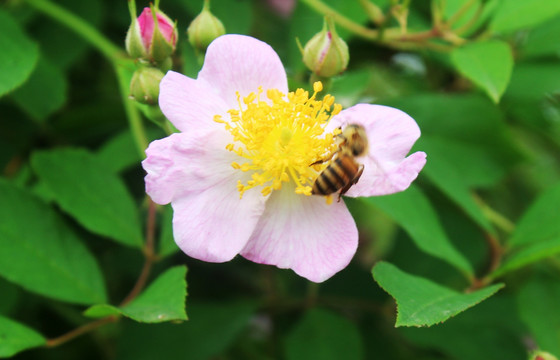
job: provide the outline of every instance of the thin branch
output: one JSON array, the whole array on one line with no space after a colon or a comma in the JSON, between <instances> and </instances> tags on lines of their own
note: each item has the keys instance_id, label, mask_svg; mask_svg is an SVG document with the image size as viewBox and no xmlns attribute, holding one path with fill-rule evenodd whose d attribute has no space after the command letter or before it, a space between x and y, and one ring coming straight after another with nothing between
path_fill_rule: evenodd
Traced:
<instances>
[{"instance_id":1,"label":"thin branch","mask_svg":"<svg viewBox=\"0 0 560 360\"><path fill-rule=\"evenodd\" d=\"M65 334L58 337L52 339L48 339L46 343L46 347L50 348L59 346L75 338L98 328L109 323L116 322L119 318L115 316L109 316L86 324L75 329Z\"/></svg>"},{"instance_id":2,"label":"thin branch","mask_svg":"<svg viewBox=\"0 0 560 360\"><path fill-rule=\"evenodd\" d=\"M154 243L155 237L155 228L156 204L148 197L148 210L146 226L146 242L144 248L145 261L140 274L134 286L127 296L123 300L119 306L124 306L136 298L141 292L145 286L155 259Z\"/></svg>"}]
</instances>

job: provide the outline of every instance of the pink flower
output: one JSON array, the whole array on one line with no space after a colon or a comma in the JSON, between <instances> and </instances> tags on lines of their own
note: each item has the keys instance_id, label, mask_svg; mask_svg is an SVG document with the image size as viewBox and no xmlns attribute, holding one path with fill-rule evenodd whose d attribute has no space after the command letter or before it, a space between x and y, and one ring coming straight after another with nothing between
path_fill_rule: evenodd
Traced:
<instances>
[{"instance_id":1,"label":"pink flower","mask_svg":"<svg viewBox=\"0 0 560 360\"><path fill-rule=\"evenodd\" d=\"M157 204L171 203L174 210L173 226L175 239L179 247L189 256L208 262L226 262L239 254L252 261L290 269L313 282L322 282L347 266L358 248L358 232L355 223L343 201L330 203L322 196L310 195L312 182L328 164L309 166L336 149L333 139L336 129L350 123L363 125L370 143L368 153L357 160L364 165L364 172L359 182L345 194L352 197L383 195L405 190L425 164L426 155L421 151L406 157L421 132L413 119L399 110L379 105L359 104L341 112L329 94L321 101L301 89L289 95L285 71L278 56L270 46L253 38L240 35L224 35L215 40L208 48L204 65L196 80L174 72L168 72L161 82L159 102L162 111L180 132L149 144L143 166L146 171L146 191Z\"/></svg>"}]
</instances>

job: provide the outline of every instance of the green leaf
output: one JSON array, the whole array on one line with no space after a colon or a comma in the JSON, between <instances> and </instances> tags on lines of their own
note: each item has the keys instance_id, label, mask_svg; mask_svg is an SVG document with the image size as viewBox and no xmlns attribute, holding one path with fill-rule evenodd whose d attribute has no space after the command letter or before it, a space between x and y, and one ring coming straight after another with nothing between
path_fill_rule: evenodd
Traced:
<instances>
[{"instance_id":1,"label":"green leaf","mask_svg":"<svg viewBox=\"0 0 560 360\"><path fill-rule=\"evenodd\" d=\"M560 253L560 212L558 212L558 204L560 204L560 183L543 192L533 204L529 208L520 220L508 243L509 250L509 254L501 265L491 276L497 277L526 265L533 263L547 257Z\"/></svg>"},{"instance_id":2,"label":"green leaf","mask_svg":"<svg viewBox=\"0 0 560 360\"><path fill-rule=\"evenodd\" d=\"M327 310L319 309L311 309L305 313L304 317L296 324L294 328L286 337L286 359L291 360L304 360L308 359L323 360L354 359L358 360L364 358L363 343L360 334L356 325L344 317Z\"/></svg>"},{"instance_id":3,"label":"green leaf","mask_svg":"<svg viewBox=\"0 0 560 360\"><path fill-rule=\"evenodd\" d=\"M527 330L519 321L516 315L517 311L514 301L504 292L485 301L473 308L464 316L457 316L440 325L427 328L416 328L410 327L397 329L397 332L405 337L407 341L432 353L445 354L446 356L440 355L439 359L476 360L487 359L506 359L510 360L517 359L527 359L527 351L522 339L527 338ZM404 359L417 357L413 356Z\"/></svg>"},{"instance_id":4,"label":"green leaf","mask_svg":"<svg viewBox=\"0 0 560 360\"><path fill-rule=\"evenodd\" d=\"M13 90L25 82L31 74L37 62L39 55L38 46L25 35L18 23L12 19L10 15L4 11L0 9L0 50L0 82L0 97Z\"/></svg>"},{"instance_id":5,"label":"green leaf","mask_svg":"<svg viewBox=\"0 0 560 360\"><path fill-rule=\"evenodd\" d=\"M423 251L431 255L447 262L461 271L469 277L473 275L473 270L470 264L462 254L457 251L446 234L434 209L425 195L418 187L412 185L406 191L386 196L372 197L363 200L379 208L391 217L404 228L418 247Z\"/></svg>"},{"instance_id":6,"label":"green leaf","mask_svg":"<svg viewBox=\"0 0 560 360\"><path fill-rule=\"evenodd\" d=\"M103 277L93 257L81 243L72 230L64 223L53 209L30 194L19 189L3 180L0 180L0 245L0 275L30 291L60 300L82 304L90 304L106 301Z\"/></svg>"},{"instance_id":7,"label":"green leaf","mask_svg":"<svg viewBox=\"0 0 560 360\"><path fill-rule=\"evenodd\" d=\"M46 343L46 339L42 335L30 328L7 318L0 316L0 357L10 357L24 350L44 345Z\"/></svg>"},{"instance_id":8,"label":"green leaf","mask_svg":"<svg viewBox=\"0 0 560 360\"><path fill-rule=\"evenodd\" d=\"M31 76L27 82L12 94L13 98L23 111L27 113L34 119L43 123L46 118L61 107L66 100L67 83L63 73L60 69L49 62L48 60L41 58Z\"/></svg>"},{"instance_id":9,"label":"green leaf","mask_svg":"<svg viewBox=\"0 0 560 360\"><path fill-rule=\"evenodd\" d=\"M85 227L95 233L109 237L124 245L138 247L142 247L142 235L140 229L140 222L138 218L135 205L123 182L108 168L93 155L82 149L72 149L68 148L33 153L31 164L33 168L55 197L56 202L67 212L74 217Z\"/></svg>"},{"instance_id":10,"label":"green leaf","mask_svg":"<svg viewBox=\"0 0 560 360\"><path fill-rule=\"evenodd\" d=\"M423 170L422 174L427 176L435 185L469 215L472 220L488 232L494 232L492 226L479 207L475 202L473 196L471 195L470 188L473 183L480 183L482 179L479 179L470 175L463 176L465 169L470 163L460 162L461 157L468 157L468 152L453 158L453 152L457 145L451 145L450 153L446 151L446 144L450 141L435 138L433 139L427 137L421 140L417 146L426 152L430 158ZM481 165L491 169L484 177L491 176L492 181L502 174L494 172L492 164L488 164L489 161L481 160ZM484 153L478 152L479 157L483 157ZM483 168L474 170L475 174ZM472 151L475 156L477 151Z\"/></svg>"},{"instance_id":11,"label":"green leaf","mask_svg":"<svg viewBox=\"0 0 560 360\"><path fill-rule=\"evenodd\" d=\"M178 360L204 360L211 359L220 354L232 344L240 333L246 328L257 309L257 304L239 301L233 302L189 304L189 321L178 324L154 324L150 325L130 322L123 332L115 358L122 360L151 360L155 359Z\"/></svg>"},{"instance_id":12,"label":"green leaf","mask_svg":"<svg viewBox=\"0 0 560 360\"><path fill-rule=\"evenodd\" d=\"M374 267L372 273L378 284L396 300L398 312L396 326L430 326L444 321L479 303L492 295L502 288L504 284L497 284L469 293L461 293L432 282L427 279L405 273L390 263L384 262L378 262Z\"/></svg>"},{"instance_id":13,"label":"green leaf","mask_svg":"<svg viewBox=\"0 0 560 360\"><path fill-rule=\"evenodd\" d=\"M496 14L490 24L490 29L497 33L508 33L513 31L532 27L552 18L560 13L560 2L547 0L502 0L501 6L497 9Z\"/></svg>"},{"instance_id":14,"label":"green leaf","mask_svg":"<svg viewBox=\"0 0 560 360\"><path fill-rule=\"evenodd\" d=\"M462 47L458 48L451 53L451 60L460 73L472 81L478 86L485 91L494 102L498 103L507 86L510 79L513 66L513 58L510 47L507 43L495 40L471 43Z\"/></svg>"},{"instance_id":15,"label":"green leaf","mask_svg":"<svg viewBox=\"0 0 560 360\"><path fill-rule=\"evenodd\" d=\"M86 310L84 314L91 317L104 317L110 315L121 314L139 322L155 323L178 320L187 320L187 316L185 310L186 286L187 286L185 278L187 270L185 266L178 266L168 270L160 276L142 293L134 300L130 303L120 308L105 304L95 305Z\"/></svg>"},{"instance_id":16,"label":"green leaf","mask_svg":"<svg viewBox=\"0 0 560 360\"><path fill-rule=\"evenodd\" d=\"M41 45L41 49L45 55L53 63L61 68L67 68L78 60L91 47L90 43L86 41L72 30L49 17L39 16L32 27L34 36ZM70 0L57 0L55 3L78 17L87 24L95 28L100 29L104 12L102 4L99 0L78 1ZM111 10L116 11L117 7Z\"/></svg>"},{"instance_id":17,"label":"green leaf","mask_svg":"<svg viewBox=\"0 0 560 360\"><path fill-rule=\"evenodd\" d=\"M173 233L172 221L173 215L173 210L171 205L167 205L164 209L161 222L162 229L160 234L159 241L159 248L158 255L164 257L170 255L179 251L179 247L177 245L174 240Z\"/></svg>"},{"instance_id":18,"label":"green leaf","mask_svg":"<svg viewBox=\"0 0 560 360\"><path fill-rule=\"evenodd\" d=\"M560 354L560 308L558 305L560 302L560 284L556 281L537 280L529 282L518 294L518 303L519 313L522 320L529 328L540 349L556 354Z\"/></svg>"},{"instance_id":19,"label":"green leaf","mask_svg":"<svg viewBox=\"0 0 560 360\"><path fill-rule=\"evenodd\" d=\"M556 41L551 41L555 35L560 33L560 16L558 16L531 30L527 35L527 39L523 43L520 52L524 58L529 58L553 55L560 56L560 42Z\"/></svg>"}]
</instances>

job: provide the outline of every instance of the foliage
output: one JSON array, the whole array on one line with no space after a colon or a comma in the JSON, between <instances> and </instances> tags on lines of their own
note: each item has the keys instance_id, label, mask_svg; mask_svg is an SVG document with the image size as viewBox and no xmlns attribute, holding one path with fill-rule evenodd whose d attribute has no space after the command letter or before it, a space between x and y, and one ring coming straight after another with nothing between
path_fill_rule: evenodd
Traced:
<instances>
[{"instance_id":1,"label":"foliage","mask_svg":"<svg viewBox=\"0 0 560 360\"><path fill-rule=\"evenodd\" d=\"M289 13L280 13L269 1L213 0L211 10L228 32L252 35L267 42L281 55L292 88L311 86L296 38L303 44L321 30L325 15L336 25L337 32L348 44L350 59L347 71L331 79L328 91L345 107L364 102L388 105L404 110L416 120L423 134L412 151L425 151L429 158L415 185L398 194L346 201L360 229L360 247L350 266L322 284L312 284L291 272L238 259L226 264L207 264L187 257L174 245L170 206L156 206L145 194L141 162L148 142L174 132L157 108L129 100L129 83L139 62L127 57L123 39L130 24L127 1L18 0L0 4L0 236L0 357L75 359L232 358L247 359L527 359L535 349L560 356L560 128L560 2L542 0L351 0L300 0ZM176 23L180 32L172 68L195 77L204 55L190 46L184 30L202 9L203 1L163 0L155 3Z\"/></svg>"}]
</instances>

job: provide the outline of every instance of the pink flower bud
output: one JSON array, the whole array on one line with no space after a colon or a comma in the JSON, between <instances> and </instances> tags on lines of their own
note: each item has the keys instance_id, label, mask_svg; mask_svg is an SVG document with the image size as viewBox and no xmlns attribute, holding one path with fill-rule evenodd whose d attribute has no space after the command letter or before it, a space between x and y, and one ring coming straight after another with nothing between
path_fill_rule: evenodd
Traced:
<instances>
[{"instance_id":1,"label":"pink flower bud","mask_svg":"<svg viewBox=\"0 0 560 360\"><path fill-rule=\"evenodd\" d=\"M132 21L125 40L127 52L134 58L138 58L157 63L161 63L172 55L175 49L178 35L176 24L156 6L146 7L142 12L138 18L136 18L136 10L134 1L129 1L129 8Z\"/></svg>"},{"instance_id":2,"label":"pink flower bud","mask_svg":"<svg viewBox=\"0 0 560 360\"><path fill-rule=\"evenodd\" d=\"M342 73L347 67L349 60L349 53L347 44L337 35L332 18L326 18L322 31L316 34L305 46L303 50L303 61L310 70L315 74L321 77L328 78Z\"/></svg>"}]
</instances>

